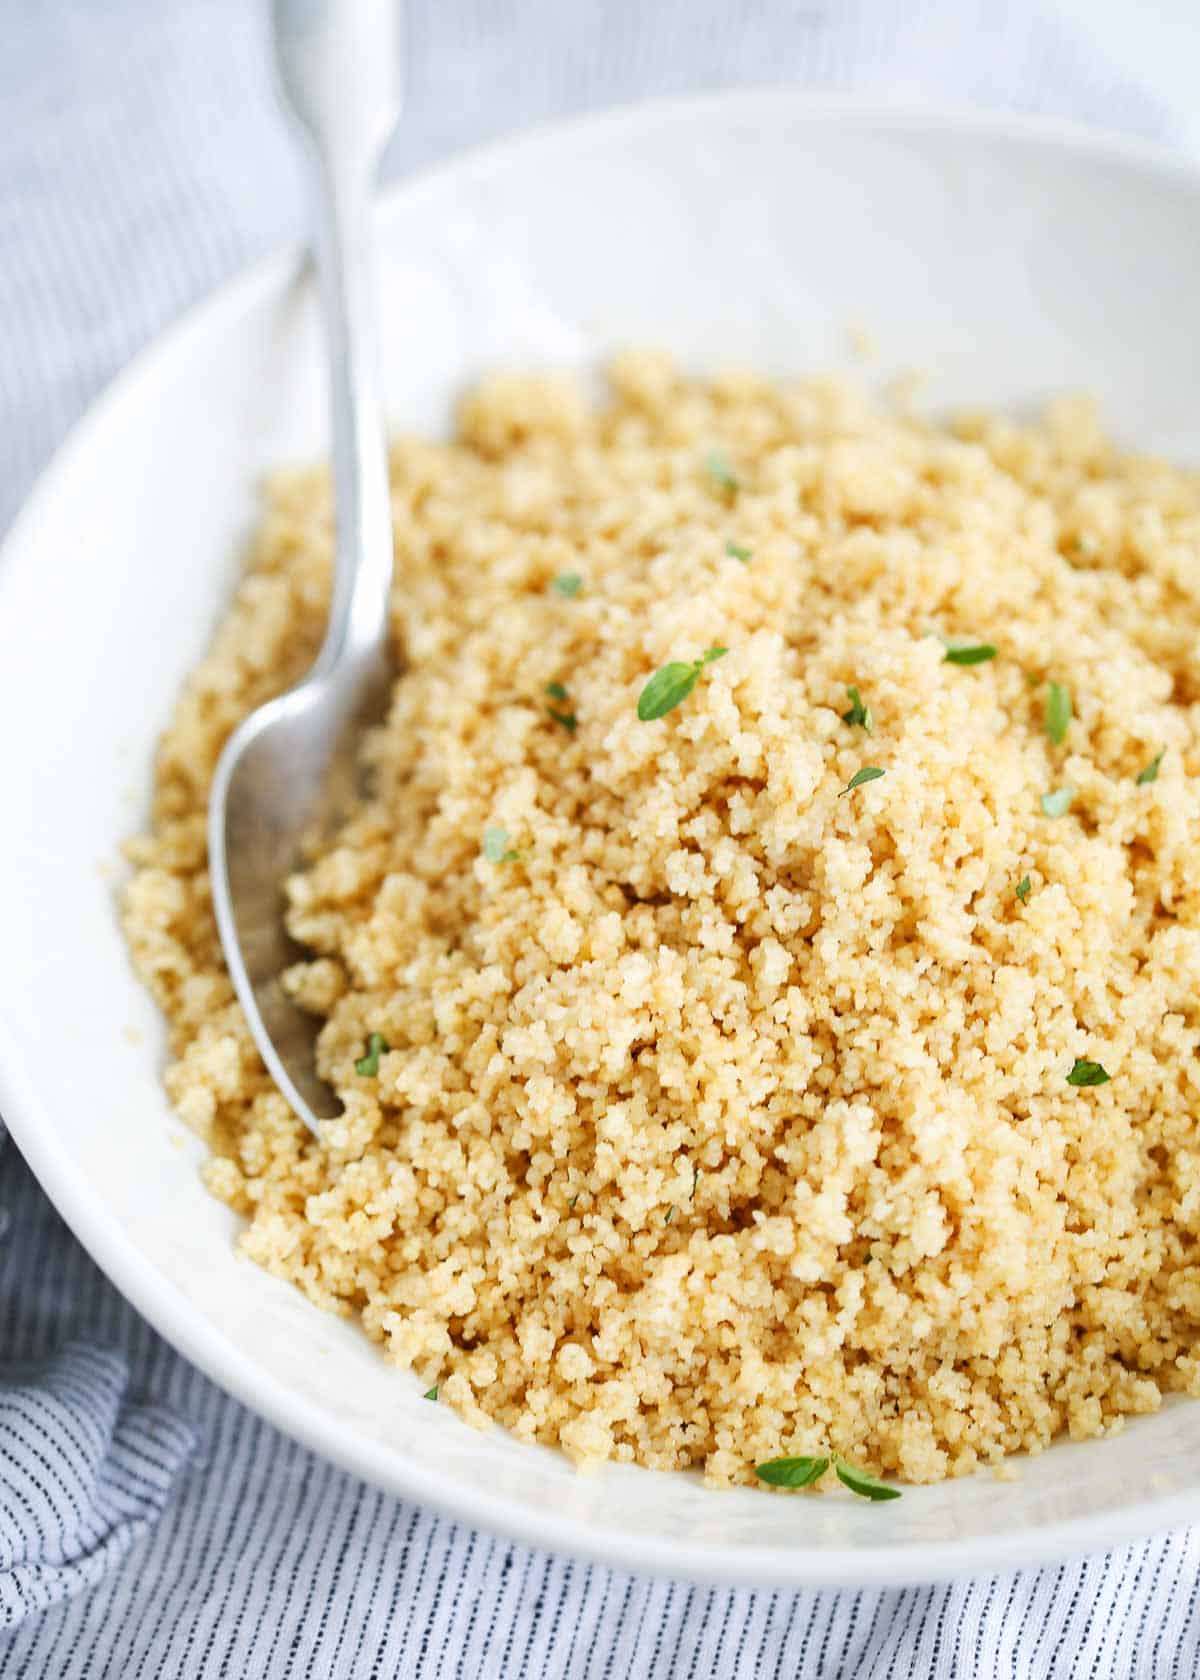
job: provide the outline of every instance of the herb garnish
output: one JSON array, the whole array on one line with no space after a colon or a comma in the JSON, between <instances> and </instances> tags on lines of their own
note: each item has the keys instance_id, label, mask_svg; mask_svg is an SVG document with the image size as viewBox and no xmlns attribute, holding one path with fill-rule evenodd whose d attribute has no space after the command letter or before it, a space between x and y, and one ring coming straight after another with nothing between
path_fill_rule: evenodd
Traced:
<instances>
[{"instance_id":1,"label":"herb garnish","mask_svg":"<svg viewBox=\"0 0 1200 1680\"><path fill-rule=\"evenodd\" d=\"M755 1473L759 1479L773 1486L792 1489L806 1488L816 1483L832 1465L839 1480L854 1493L873 1501L886 1501L901 1497L900 1490L889 1486L876 1477L848 1463L836 1453L822 1456L806 1456L778 1459L756 1466Z\"/></svg>"},{"instance_id":2,"label":"herb garnish","mask_svg":"<svg viewBox=\"0 0 1200 1680\"><path fill-rule=\"evenodd\" d=\"M1136 778L1137 785L1145 785L1157 781L1159 770L1166 750L1164 747L1139 773Z\"/></svg>"},{"instance_id":3,"label":"herb garnish","mask_svg":"<svg viewBox=\"0 0 1200 1680\"><path fill-rule=\"evenodd\" d=\"M780 1458L762 1463L755 1467L755 1474L762 1481L772 1486L788 1488L805 1488L817 1481L829 1469L830 1461L828 1456L816 1457L801 1456Z\"/></svg>"},{"instance_id":4,"label":"herb garnish","mask_svg":"<svg viewBox=\"0 0 1200 1680\"><path fill-rule=\"evenodd\" d=\"M861 726L869 736L874 733L874 720L871 706L862 701L858 688L852 685L846 691L851 703L850 709L841 714L843 721L853 726Z\"/></svg>"},{"instance_id":5,"label":"herb garnish","mask_svg":"<svg viewBox=\"0 0 1200 1680\"><path fill-rule=\"evenodd\" d=\"M1052 679L1049 683L1045 709L1045 726L1046 732L1052 742L1057 745L1062 743L1066 736L1073 714L1070 689L1064 684Z\"/></svg>"},{"instance_id":6,"label":"herb garnish","mask_svg":"<svg viewBox=\"0 0 1200 1680\"><path fill-rule=\"evenodd\" d=\"M493 863L506 863L518 861L520 854L509 846L509 833L504 827L488 827L484 833L482 850L486 859Z\"/></svg>"},{"instance_id":7,"label":"herb garnish","mask_svg":"<svg viewBox=\"0 0 1200 1680\"><path fill-rule=\"evenodd\" d=\"M552 588L560 595L567 598L574 598L580 593L583 583L583 577L577 573L565 573L554 578L552 582Z\"/></svg>"},{"instance_id":8,"label":"herb garnish","mask_svg":"<svg viewBox=\"0 0 1200 1680\"><path fill-rule=\"evenodd\" d=\"M553 706L547 706L546 711L552 719L573 734L577 727L579 721L573 711L562 711ZM551 682L545 686L545 692L550 698L561 701L567 701L569 697L567 689L559 682Z\"/></svg>"},{"instance_id":9,"label":"herb garnish","mask_svg":"<svg viewBox=\"0 0 1200 1680\"><path fill-rule=\"evenodd\" d=\"M853 775L845 788L841 790L839 797L845 796L857 788L868 783L883 777L885 773L884 769L876 766L864 766Z\"/></svg>"},{"instance_id":10,"label":"herb garnish","mask_svg":"<svg viewBox=\"0 0 1200 1680\"><path fill-rule=\"evenodd\" d=\"M355 1072L364 1077L378 1077L380 1056L388 1051L390 1047L383 1035L373 1031L368 1037L364 1056L355 1062Z\"/></svg>"},{"instance_id":11,"label":"herb garnish","mask_svg":"<svg viewBox=\"0 0 1200 1680\"><path fill-rule=\"evenodd\" d=\"M724 548L727 555L738 560L744 564L749 562L752 557L752 551L729 540Z\"/></svg>"},{"instance_id":12,"label":"herb garnish","mask_svg":"<svg viewBox=\"0 0 1200 1680\"><path fill-rule=\"evenodd\" d=\"M872 1474L848 1463L835 1454L833 1458L835 1472L839 1480L849 1489L860 1496L876 1502L892 1500L901 1497L901 1491L886 1484Z\"/></svg>"},{"instance_id":13,"label":"herb garnish","mask_svg":"<svg viewBox=\"0 0 1200 1680\"><path fill-rule=\"evenodd\" d=\"M438 1397L438 1386L435 1385L422 1396L426 1401L437 1401Z\"/></svg>"},{"instance_id":14,"label":"herb garnish","mask_svg":"<svg viewBox=\"0 0 1200 1680\"><path fill-rule=\"evenodd\" d=\"M704 667L725 655L728 649L713 645L697 660L690 662L672 661L658 670L645 684L637 704L637 716L642 722L657 720L672 710L690 695Z\"/></svg>"},{"instance_id":15,"label":"herb garnish","mask_svg":"<svg viewBox=\"0 0 1200 1680\"><path fill-rule=\"evenodd\" d=\"M1031 891L1031 880L1027 873L1017 885L1015 891L1017 897L1023 905L1028 901Z\"/></svg>"},{"instance_id":16,"label":"herb garnish","mask_svg":"<svg viewBox=\"0 0 1200 1680\"><path fill-rule=\"evenodd\" d=\"M669 1225L674 1217L677 1210L675 1204L671 1204L668 1209L664 1218L664 1225Z\"/></svg>"},{"instance_id":17,"label":"herb garnish","mask_svg":"<svg viewBox=\"0 0 1200 1680\"><path fill-rule=\"evenodd\" d=\"M1111 1076L1099 1062L1082 1059L1077 1059L1067 1076L1067 1083L1074 1087L1095 1087L1108 1083Z\"/></svg>"},{"instance_id":18,"label":"herb garnish","mask_svg":"<svg viewBox=\"0 0 1200 1680\"><path fill-rule=\"evenodd\" d=\"M1044 815L1050 818L1057 818L1065 815L1070 808L1074 795L1074 790L1068 786L1040 795L1040 806Z\"/></svg>"},{"instance_id":19,"label":"herb garnish","mask_svg":"<svg viewBox=\"0 0 1200 1680\"><path fill-rule=\"evenodd\" d=\"M705 459L704 468L714 488L723 494L731 497L735 495L740 488L740 482L723 452L719 450L712 450Z\"/></svg>"},{"instance_id":20,"label":"herb garnish","mask_svg":"<svg viewBox=\"0 0 1200 1680\"><path fill-rule=\"evenodd\" d=\"M997 648L993 645L984 643L978 644L947 644L943 661L962 666L971 666L992 660L997 656Z\"/></svg>"}]
</instances>

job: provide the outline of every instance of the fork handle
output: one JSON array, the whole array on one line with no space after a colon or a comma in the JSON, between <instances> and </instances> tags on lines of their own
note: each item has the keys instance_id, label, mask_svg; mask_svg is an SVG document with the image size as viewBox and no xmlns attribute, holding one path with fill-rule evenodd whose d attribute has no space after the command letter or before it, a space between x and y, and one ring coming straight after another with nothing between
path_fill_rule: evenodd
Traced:
<instances>
[{"instance_id":1,"label":"fork handle","mask_svg":"<svg viewBox=\"0 0 1200 1680\"><path fill-rule=\"evenodd\" d=\"M376 376L377 359L370 240L370 205L380 155L401 111L401 24L399 0L273 0L275 58L282 95L304 137L311 164L315 257L326 326L337 541L334 580L326 635L313 672L317 675L345 661L370 661L386 651L393 559L393 540L386 453Z\"/></svg>"}]
</instances>

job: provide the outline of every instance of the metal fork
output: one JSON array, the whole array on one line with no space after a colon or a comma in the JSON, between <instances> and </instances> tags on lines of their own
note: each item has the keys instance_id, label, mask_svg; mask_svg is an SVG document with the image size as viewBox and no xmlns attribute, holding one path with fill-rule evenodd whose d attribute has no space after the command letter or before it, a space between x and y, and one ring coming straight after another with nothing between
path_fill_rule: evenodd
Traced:
<instances>
[{"instance_id":1,"label":"metal fork","mask_svg":"<svg viewBox=\"0 0 1200 1680\"><path fill-rule=\"evenodd\" d=\"M355 749L363 729L381 716L389 691L388 612L393 560L386 454L375 381L368 212L380 154L402 106L399 0L275 0L272 9L275 55L281 89L308 154L315 212L315 250L328 347L337 538L334 580L327 632L315 664L300 685L254 711L231 736L217 764L209 804L209 864L216 919L229 972L258 1047L274 1080L299 1117L317 1134L320 1120L338 1113L337 1097L316 1073L314 1052L318 1021L287 998L278 976L300 954L283 923L283 882L297 862L303 840L331 826L354 786Z\"/></svg>"}]
</instances>

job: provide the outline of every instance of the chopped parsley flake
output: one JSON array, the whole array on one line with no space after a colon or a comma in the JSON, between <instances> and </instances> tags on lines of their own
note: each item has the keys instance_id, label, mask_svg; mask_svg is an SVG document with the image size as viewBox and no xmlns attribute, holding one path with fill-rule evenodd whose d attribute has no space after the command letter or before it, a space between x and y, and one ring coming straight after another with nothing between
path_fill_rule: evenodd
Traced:
<instances>
[{"instance_id":1,"label":"chopped parsley flake","mask_svg":"<svg viewBox=\"0 0 1200 1680\"><path fill-rule=\"evenodd\" d=\"M572 711L564 711L552 706L547 706L546 711L550 718L573 735L578 725L577 715ZM569 699L568 691L561 683L551 682L545 686L545 693L552 699L565 702Z\"/></svg>"},{"instance_id":2,"label":"chopped parsley flake","mask_svg":"<svg viewBox=\"0 0 1200 1680\"><path fill-rule=\"evenodd\" d=\"M1099 1062L1082 1059L1077 1059L1067 1076L1067 1081L1071 1086L1086 1088L1095 1087L1108 1083L1111 1076Z\"/></svg>"},{"instance_id":3,"label":"chopped parsley flake","mask_svg":"<svg viewBox=\"0 0 1200 1680\"><path fill-rule=\"evenodd\" d=\"M364 1056L355 1062L355 1071L359 1076L373 1078L378 1076L380 1057L390 1049L389 1045L383 1035L374 1031L368 1037Z\"/></svg>"},{"instance_id":4,"label":"chopped parsley flake","mask_svg":"<svg viewBox=\"0 0 1200 1680\"><path fill-rule=\"evenodd\" d=\"M1064 684L1052 679L1049 684L1045 709L1045 731L1054 744L1061 744L1065 739L1073 714L1070 689Z\"/></svg>"},{"instance_id":5,"label":"chopped parsley flake","mask_svg":"<svg viewBox=\"0 0 1200 1680\"><path fill-rule=\"evenodd\" d=\"M640 721L654 721L666 715L690 695L704 667L725 655L728 649L713 645L696 661L688 662L672 661L657 671L644 686L637 704L637 715Z\"/></svg>"},{"instance_id":6,"label":"chopped parsley flake","mask_svg":"<svg viewBox=\"0 0 1200 1680\"><path fill-rule=\"evenodd\" d=\"M569 599L575 598L581 591L583 584L583 577L577 573L566 573L553 578L552 587L559 595Z\"/></svg>"},{"instance_id":7,"label":"chopped parsley flake","mask_svg":"<svg viewBox=\"0 0 1200 1680\"><path fill-rule=\"evenodd\" d=\"M502 827L490 827L484 831L483 842L483 854L488 861L494 863L506 863L518 861L519 853L510 847L508 831Z\"/></svg>"},{"instance_id":8,"label":"chopped parsley flake","mask_svg":"<svg viewBox=\"0 0 1200 1680\"><path fill-rule=\"evenodd\" d=\"M874 720L871 707L862 701L858 687L848 686L846 693L851 702L851 708L842 714L843 721L853 726L861 726L869 736L874 733Z\"/></svg>"},{"instance_id":9,"label":"chopped parsley flake","mask_svg":"<svg viewBox=\"0 0 1200 1680\"><path fill-rule=\"evenodd\" d=\"M674 1203L668 1207L664 1220L664 1225L669 1225L674 1217L677 1210Z\"/></svg>"},{"instance_id":10,"label":"chopped parsley flake","mask_svg":"<svg viewBox=\"0 0 1200 1680\"><path fill-rule=\"evenodd\" d=\"M740 482L723 452L719 450L712 450L705 459L704 469L713 487L726 496L734 497L740 488Z\"/></svg>"},{"instance_id":11,"label":"chopped parsley flake","mask_svg":"<svg viewBox=\"0 0 1200 1680\"><path fill-rule=\"evenodd\" d=\"M1072 803L1075 791L1068 786L1040 795L1040 806L1044 815L1050 818L1057 818L1066 814Z\"/></svg>"},{"instance_id":12,"label":"chopped parsley flake","mask_svg":"<svg viewBox=\"0 0 1200 1680\"><path fill-rule=\"evenodd\" d=\"M881 778L885 775L884 769L876 766L864 766L853 775L838 797L844 796L861 786Z\"/></svg>"},{"instance_id":13,"label":"chopped parsley flake","mask_svg":"<svg viewBox=\"0 0 1200 1680\"><path fill-rule=\"evenodd\" d=\"M1017 885L1015 891L1017 897L1023 905L1028 901L1031 891L1031 880L1027 873Z\"/></svg>"},{"instance_id":14,"label":"chopped parsley flake","mask_svg":"<svg viewBox=\"0 0 1200 1680\"><path fill-rule=\"evenodd\" d=\"M744 564L749 563L752 557L752 551L732 541L727 541L725 549L726 554Z\"/></svg>"},{"instance_id":15,"label":"chopped parsley flake","mask_svg":"<svg viewBox=\"0 0 1200 1680\"><path fill-rule=\"evenodd\" d=\"M997 655L997 648L993 645L984 643L974 644L951 643L947 645L943 661L962 666L971 666L993 660Z\"/></svg>"},{"instance_id":16,"label":"chopped parsley flake","mask_svg":"<svg viewBox=\"0 0 1200 1680\"><path fill-rule=\"evenodd\" d=\"M436 1385L424 1393L423 1398L428 1401L437 1401L438 1397L438 1386Z\"/></svg>"},{"instance_id":17,"label":"chopped parsley flake","mask_svg":"<svg viewBox=\"0 0 1200 1680\"><path fill-rule=\"evenodd\" d=\"M1136 778L1137 785L1145 785L1155 782L1158 777L1159 771L1166 749L1162 749L1139 773Z\"/></svg>"}]
</instances>

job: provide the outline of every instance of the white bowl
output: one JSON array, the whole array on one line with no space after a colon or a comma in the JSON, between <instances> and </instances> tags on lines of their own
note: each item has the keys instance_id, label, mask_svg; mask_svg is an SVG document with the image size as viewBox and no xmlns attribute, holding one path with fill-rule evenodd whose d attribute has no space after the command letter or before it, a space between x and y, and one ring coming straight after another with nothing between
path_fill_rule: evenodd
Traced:
<instances>
[{"instance_id":1,"label":"white bowl","mask_svg":"<svg viewBox=\"0 0 1200 1680\"><path fill-rule=\"evenodd\" d=\"M311 287L291 255L242 278L134 363L65 446L9 539L0 568L0 692L6 787L0 833L0 1110L49 1195L102 1267L155 1326L216 1381L301 1441L380 1486L538 1545L600 1557L623 1567L743 1584L907 1582L1008 1567L1102 1546L1200 1517L1200 1405L1179 1401L1106 1441L1056 1445L1009 1484L984 1474L882 1504L705 1490L696 1479L619 1467L581 1478L556 1453L473 1431L388 1365L354 1326L330 1318L232 1252L236 1220L199 1185L200 1146L170 1113L159 1084L163 1029L126 961L106 866L143 818L155 737L227 599L263 467L324 449L324 390ZM1200 178L1144 150L1045 125L812 103L789 93L668 102L559 127L452 163L390 195L379 216L384 382L393 421L442 430L455 392L490 363L581 362L628 341L667 344L695 365L738 358L785 373L845 363L847 324L865 324L881 345L880 370L928 369L931 401L1023 405L1069 387L1095 390L1122 437L1185 456L1200 442L1200 351L1195 294Z\"/></svg>"}]
</instances>

